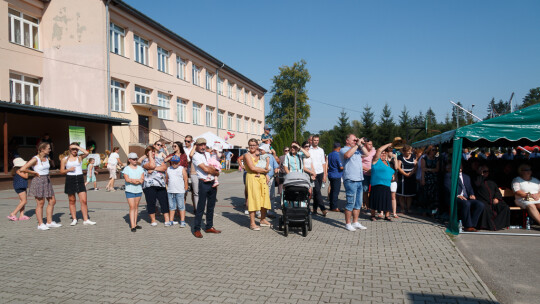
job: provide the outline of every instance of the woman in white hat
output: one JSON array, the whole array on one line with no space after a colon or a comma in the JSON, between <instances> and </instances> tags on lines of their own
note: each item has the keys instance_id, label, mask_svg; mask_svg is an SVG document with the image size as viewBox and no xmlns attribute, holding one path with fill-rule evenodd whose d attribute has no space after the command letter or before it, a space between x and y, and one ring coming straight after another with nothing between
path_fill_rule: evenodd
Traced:
<instances>
[{"instance_id":1,"label":"woman in white hat","mask_svg":"<svg viewBox=\"0 0 540 304\"><path fill-rule=\"evenodd\" d=\"M129 208L130 228L132 232L136 232L137 229L141 229L141 226L137 225L138 209L139 203L141 199L143 191L142 186L144 182L144 169L138 165L138 157L136 153L132 152L128 154L128 165L123 170L124 177L125 181L125 192L126 198L128 202Z\"/></svg>"},{"instance_id":2,"label":"woman in white hat","mask_svg":"<svg viewBox=\"0 0 540 304\"><path fill-rule=\"evenodd\" d=\"M38 230L48 230L51 228L57 228L63 226L52 220L52 216L56 202L53 188L50 180L49 173L50 166L49 155L51 151L50 143L46 142L41 142L38 147L38 154L25 164L20 170L23 172L27 172L36 175L32 180L29 189L29 194L35 196L37 205L35 210L38 223ZM48 204L46 211L46 223L43 223L43 209L46 197ZM33 171L29 170L31 167Z\"/></svg>"},{"instance_id":3,"label":"woman in white hat","mask_svg":"<svg viewBox=\"0 0 540 304\"><path fill-rule=\"evenodd\" d=\"M80 147L78 143L71 143L69 147L69 155L65 157L61 160L60 171L62 174L66 174L65 188L65 192L68 196L69 204L69 208L72 218L71 226L75 226L77 224L76 209L76 195L78 195L81 206L81 211L83 218L83 225L94 225L97 223L88 219L87 195L82 168L82 161L89 153L88 151ZM78 155L79 151L83 154Z\"/></svg>"},{"instance_id":4,"label":"woman in white hat","mask_svg":"<svg viewBox=\"0 0 540 304\"><path fill-rule=\"evenodd\" d=\"M14 166L11 172L13 179L13 187L15 191L18 195L20 200L18 205L15 209L7 218L12 221L27 220L31 218L25 215L24 214L25 206L27 203L27 195L28 181L29 173L21 171L21 167L22 167L27 163L22 158L18 157L13 160ZM16 216L19 211L19 217Z\"/></svg>"}]
</instances>

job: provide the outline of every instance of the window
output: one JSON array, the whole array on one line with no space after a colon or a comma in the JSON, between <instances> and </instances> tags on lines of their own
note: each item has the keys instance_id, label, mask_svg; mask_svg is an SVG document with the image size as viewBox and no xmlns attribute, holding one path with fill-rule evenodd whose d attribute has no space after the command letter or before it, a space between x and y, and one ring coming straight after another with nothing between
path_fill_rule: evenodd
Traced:
<instances>
[{"instance_id":1,"label":"window","mask_svg":"<svg viewBox=\"0 0 540 304\"><path fill-rule=\"evenodd\" d=\"M249 125L248 127L249 122L249 118L245 118L244 123L244 133L249 133Z\"/></svg>"},{"instance_id":2,"label":"window","mask_svg":"<svg viewBox=\"0 0 540 304\"><path fill-rule=\"evenodd\" d=\"M255 134L261 134L261 124L259 121L257 124L257 133Z\"/></svg>"},{"instance_id":3,"label":"window","mask_svg":"<svg viewBox=\"0 0 540 304\"><path fill-rule=\"evenodd\" d=\"M113 23L110 23L110 51L116 54L123 55L124 55L124 46L125 32L124 28L118 26Z\"/></svg>"},{"instance_id":4,"label":"window","mask_svg":"<svg viewBox=\"0 0 540 304\"><path fill-rule=\"evenodd\" d=\"M230 113L228 114L227 129L231 131L233 130L233 122L234 114Z\"/></svg>"},{"instance_id":5,"label":"window","mask_svg":"<svg viewBox=\"0 0 540 304\"><path fill-rule=\"evenodd\" d=\"M186 80L186 74L185 76L186 70L186 61L182 59L179 57L177 57L177 78L184 80Z\"/></svg>"},{"instance_id":6,"label":"window","mask_svg":"<svg viewBox=\"0 0 540 304\"><path fill-rule=\"evenodd\" d=\"M233 86L229 81L228 84L228 98L233 99Z\"/></svg>"},{"instance_id":7,"label":"window","mask_svg":"<svg viewBox=\"0 0 540 304\"><path fill-rule=\"evenodd\" d=\"M121 112L125 112L125 84L113 79L111 79L111 110L114 111Z\"/></svg>"},{"instance_id":8,"label":"window","mask_svg":"<svg viewBox=\"0 0 540 304\"><path fill-rule=\"evenodd\" d=\"M211 91L212 89L212 81L213 75L207 71L206 74L206 89Z\"/></svg>"},{"instance_id":9,"label":"window","mask_svg":"<svg viewBox=\"0 0 540 304\"><path fill-rule=\"evenodd\" d=\"M137 86L135 86L135 103L140 104L150 104L150 90Z\"/></svg>"},{"instance_id":10,"label":"window","mask_svg":"<svg viewBox=\"0 0 540 304\"><path fill-rule=\"evenodd\" d=\"M15 103L39 106L40 92L40 81L39 79L21 75L13 73L10 73L10 101Z\"/></svg>"},{"instance_id":11,"label":"window","mask_svg":"<svg viewBox=\"0 0 540 304\"><path fill-rule=\"evenodd\" d=\"M208 127L212 127L213 121L213 108L208 106L206 106L206 126Z\"/></svg>"},{"instance_id":12,"label":"window","mask_svg":"<svg viewBox=\"0 0 540 304\"><path fill-rule=\"evenodd\" d=\"M17 11L13 9L9 8L8 11L9 22L8 23L8 27L10 42L22 45L31 48L35 49L39 49L39 20Z\"/></svg>"},{"instance_id":13,"label":"window","mask_svg":"<svg viewBox=\"0 0 540 304\"><path fill-rule=\"evenodd\" d=\"M217 90L218 94L220 95L224 95L223 90L223 81L222 79L218 77Z\"/></svg>"},{"instance_id":14,"label":"window","mask_svg":"<svg viewBox=\"0 0 540 304\"><path fill-rule=\"evenodd\" d=\"M158 118L165 119L169 119L170 105L170 96L160 92L158 92L158 106L163 107L158 109Z\"/></svg>"},{"instance_id":15,"label":"window","mask_svg":"<svg viewBox=\"0 0 540 304\"><path fill-rule=\"evenodd\" d=\"M196 125L201 125L200 119L201 105L196 103L193 103L193 124Z\"/></svg>"},{"instance_id":16,"label":"window","mask_svg":"<svg viewBox=\"0 0 540 304\"><path fill-rule=\"evenodd\" d=\"M241 89L237 86L236 95L236 101L239 102L240 102Z\"/></svg>"},{"instance_id":17,"label":"window","mask_svg":"<svg viewBox=\"0 0 540 304\"><path fill-rule=\"evenodd\" d=\"M148 65L148 52L149 42L146 40L136 35L134 35L134 37L135 61L142 64L147 65Z\"/></svg>"},{"instance_id":18,"label":"window","mask_svg":"<svg viewBox=\"0 0 540 304\"><path fill-rule=\"evenodd\" d=\"M248 102L248 94L246 90L244 90L244 104L246 104L247 106Z\"/></svg>"},{"instance_id":19,"label":"window","mask_svg":"<svg viewBox=\"0 0 540 304\"><path fill-rule=\"evenodd\" d=\"M221 129L225 129L224 126L224 116L223 118L224 114L224 111L218 111L218 128Z\"/></svg>"},{"instance_id":20,"label":"window","mask_svg":"<svg viewBox=\"0 0 540 304\"><path fill-rule=\"evenodd\" d=\"M255 124L253 120L251 120L251 127L250 132L253 134L255 134Z\"/></svg>"},{"instance_id":21,"label":"window","mask_svg":"<svg viewBox=\"0 0 540 304\"><path fill-rule=\"evenodd\" d=\"M199 86L200 86L200 70L194 63L192 66L192 74L193 84Z\"/></svg>"},{"instance_id":22,"label":"window","mask_svg":"<svg viewBox=\"0 0 540 304\"><path fill-rule=\"evenodd\" d=\"M187 101L185 101L179 98L177 98L177 121L180 122L187 122Z\"/></svg>"},{"instance_id":23,"label":"window","mask_svg":"<svg viewBox=\"0 0 540 304\"><path fill-rule=\"evenodd\" d=\"M236 119L236 130L237 132L241 132L241 118L242 118L241 116L237 116Z\"/></svg>"},{"instance_id":24,"label":"window","mask_svg":"<svg viewBox=\"0 0 540 304\"><path fill-rule=\"evenodd\" d=\"M250 93L251 101L251 107L255 108L253 107L255 107L254 97L255 96Z\"/></svg>"},{"instance_id":25,"label":"window","mask_svg":"<svg viewBox=\"0 0 540 304\"><path fill-rule=\"evenodd\" d=\"M166 50L160 47L158 47L157 50L157 54L158 62L157 67L158 65L158 71L165 72L163 73L168 73L169 57L169 52Z\"/></svg>"}]
</instances>

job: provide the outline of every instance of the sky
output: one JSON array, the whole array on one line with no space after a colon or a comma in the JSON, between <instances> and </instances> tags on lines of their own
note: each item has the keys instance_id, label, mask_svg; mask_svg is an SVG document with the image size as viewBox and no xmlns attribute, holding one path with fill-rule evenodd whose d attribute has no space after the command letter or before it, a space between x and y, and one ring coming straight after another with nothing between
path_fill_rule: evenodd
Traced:
<instances>
[{"instance_id":1,"label":"sky","mask_svg":"<svg viewBox=\"0 0 540 304\"><path fill-rule=\"evenodd\" d=\"M491 99L508 101L514 91L513 104L520 103L531 88L540 87L540 0L504 1L491 0L403 1L319 1L315 0L229 1L201 0L197 1L137 0L124 0L130 5L225 63L270 91L273 77L278 74L280 66L291 66L302 59L306 60L311 79L307 86L311 115L305 129L311 132L329 129L335 125L343 107L351 120L359 120L364 106L371 106L377 121L386 102L390 105L396 122L405 105L413 116L431 107L441 121L453 111L450 101L460 102L469 109L482 118L486 116L488 104ZM266 113L268 113L271 94L266 94Z\"/></svg>"}]
</instances>

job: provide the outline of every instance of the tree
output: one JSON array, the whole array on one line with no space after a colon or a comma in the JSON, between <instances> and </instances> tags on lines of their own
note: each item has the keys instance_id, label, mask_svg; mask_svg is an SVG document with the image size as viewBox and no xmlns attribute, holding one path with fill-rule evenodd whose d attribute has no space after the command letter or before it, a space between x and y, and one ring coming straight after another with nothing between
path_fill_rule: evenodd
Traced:
<instances>
[{"instance_id":1,"label":"tree","mask_svg":"<svg viewBox=\"0 0 540 304\"><path fill-rule=\"evenodd\" d=\"M339 117L338 118L338 122L334 129L334 134L335 136L334 141L339 142L343 145L345 144L346 136L352 132L352 128L347 114L344 110L342 110Z\"/></svg>"},{"instance_id":2,"label":"tree","mask_svg":"<svg viewBox=\"0 0 540 304\"><path fill-rule=\"evenodd\" d=\"M499 102L495 102L495 97L494 99L493 97L488 106L486 119L492 118L498 116L506 114L511 112L509 103L502 100L499 100Z\"/></svg>"},{"instance_id":3,"label":"tree","mask_svg":"<svg viewBox=\"0 0 540 304\"><path fill-rule=\"evenodd\" d=\"M382 110L380 119L380 123L378 124L377 131L375 135L375 145L380 146L392 141L394 137L395 131L395 125L392 114L391 110L388 104L386 103Z\"/></svg>"},{"instance_id":4,"label":"tree","mask_svg":"<svg viewBox=\"0 0 540 304\"><path fill-rule=\"evenodd\" d=\"M399 130L398 132L407 140L409 140L411 124L411 118L407 109L405 105L399 116L399 120L398 125L399 123Z\"/></svg>"},{"instance_id":5,"label":"tree","mask_svg":"<svg viewBox=\"0 0 540 304\"><path fill-rule=\"evenodd\" d=\"M429 131L429 129L433 129L436 127L437 123L436 116L434 112L431 107L429 107L426 113L426 118L425 118L427 123L426 127Z\"/></svg>"},{"instance_id":6,"label":"tree","mask_svg":"<svg viewBox=\"0 0 540 304\"><path fill-rule=\"evenodd\" d=\"M540 87L535 88L531 89L530 89L529 93L524 97L522 105L520 105L520 109L539 103L540 103Z\"/></svg>"},{"instance_id":7,"label":"tree","mask_svg":"<svg viewBox=\"0 0 540 304\"><path fill-rule=\"evenodd\" d=\"M459 122L459 125L460 127L466 125L465 114L463 110L460 108L455 106L453 107L452 118L452 124L455 126L457 126L457 122ZM457 102L458 105L462 107L462 106L461 102Z\"/></svg>"},{"instance_id":8,"label":"tree","mask_svg":"<svg viewBox=\"0 0 540 304\"><path fill-rule=\"evenodd\" d=\"M361 130L361 134L359 134L359 136L368 138L369 139L373 138L374 132L374 128L375 124L374 119L374 114L371 109L372 108L368 105L367 105L363 108L364 112L362 113L361 120L362 125Z\"/></svg>"},{"instance_id":9,"label":"tree","mask_svg":"<svg viewBox=\"0 0 540 304\"><path fill-rule=\"evenodd\" d=\"M295 90L296 88L297 112L296 118L297 120L297 130L303 130L310 115L310 106L307 102L308 98L306 87L307 82L309 82L311 77L306 67L306 61L302 60L299 62L295 62L292 67L284 66L279 68L280 74L273 77L273 84L270 93L274 93L270 101L270 111L265 120L272 125L277 135L288 127L294 128L294 104Z\"/></svg>"}]
</instances>

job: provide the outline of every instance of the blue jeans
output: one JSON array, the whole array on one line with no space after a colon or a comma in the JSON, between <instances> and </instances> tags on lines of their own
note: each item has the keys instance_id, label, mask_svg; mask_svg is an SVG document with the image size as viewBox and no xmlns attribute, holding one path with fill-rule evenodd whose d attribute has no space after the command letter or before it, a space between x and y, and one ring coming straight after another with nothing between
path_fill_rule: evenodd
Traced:
<instances>
[{"instance_id":1,"label":"blue jeans","mask_svg":"<svg viewBox=\"0 0 540 304\"><path fill-rule=\"evenodd\" d=\"M351 211L354 209L358 210L361 209L363 197L363 192L362 181L344 180L344 185L346 192L347 203L345 209Z\"/></svg>"},{"instance_id":2,"label":"blue jeans","mask_svg":"<svg viewBox=\"0 0 540 304\"><path fill-rule=\"evenodd\" d=\"M370 183L371 179L371 176L369 175L364 175L364 180L362 181L363 187L363 192L369 192Z\"/></svg>"},{"instance_id":3,"label":"blue jeans","mask_svg":"<svg viewBox=\"0 0 540 304\"><path fill-rule=\"evenodd\" d=\"M185 209L185 193L168 193L169 210L171 211L175 210L184 211Z\"/></svg>"},{"instance_id":4,"label":"blue jeans","mask_svg":"<svg viewBox=\"0 0 540 304\"><path fill-rule=\"evenodd\" d=\"M205 207L207 208L206 213L206 225L205 229L209 229L213 227L213 220L215 205L216 203L217 187L212 187L214 181L206 182L199 178L199 196L196 211L194 225L194 231L198 231L201 230L202 220L203 215L205 211Z\"/></svg>"},{"instance_id":5,"label":"blue jeans","mask_svg":"<svg viewBox=\"0 0 540 304\"><path fill-rule=\"evenodd\" d=\"M341 183L341 178L329 178L330 184L330 188L329 199L330 209L335 209L339 207L337 205L338 201L338 196L340 191Z\"/></svg>"}]
</instances>

